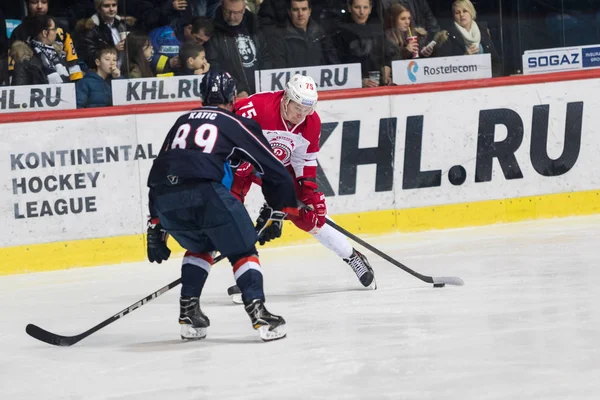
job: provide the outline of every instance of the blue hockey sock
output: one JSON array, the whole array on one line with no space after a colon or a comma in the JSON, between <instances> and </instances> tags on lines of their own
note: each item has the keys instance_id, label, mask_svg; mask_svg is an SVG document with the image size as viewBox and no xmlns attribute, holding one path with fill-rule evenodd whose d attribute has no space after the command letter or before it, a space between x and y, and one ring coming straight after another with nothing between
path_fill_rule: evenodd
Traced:
<instances>
[{"instance_id":1,"label":"blue hockey sock","mask_svg":"<svg viewBox=\"0 0 600 400\"><path fill-rule=\"evenodd\" d=\"M258 258L253 256L252 256L239 259L234 266L234 275L236 282L242 293L242 298L245 304L249 304L252 300L259 299L264 301L265 297L263 289L263 277L260 264Z\"/></svg>"},{"instance_id":2,"label":"blue hockey sock","mask_svg":"<svg viewBox=\"0 0 600 400\"><path fill-rule=\"evenodd\" d=\"M182 261L182 280L181 297L200 297L203 288L209 274L212 262L212 257L207 253L196 253L186 252L186 253Z\"/></svg>"}]
</instances>

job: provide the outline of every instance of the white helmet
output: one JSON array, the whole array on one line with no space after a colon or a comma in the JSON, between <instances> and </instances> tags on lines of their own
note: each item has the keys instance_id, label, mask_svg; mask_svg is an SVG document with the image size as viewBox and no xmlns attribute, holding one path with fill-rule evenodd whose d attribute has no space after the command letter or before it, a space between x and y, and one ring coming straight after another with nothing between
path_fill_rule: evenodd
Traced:
<instances>
[{"instance_id":1,"label":"white helmet","mask_svg":"<svg viewBox=\"0 0 600 400\"><path fill-rule=\"evenodd\" d=\"M314 80L310 76L306 76L299 74L294 74L287 83L285 91L285 95L288 100L291 100L303 106L315 108L318 99L317 86Z\"/></svg>"}]
</instances>

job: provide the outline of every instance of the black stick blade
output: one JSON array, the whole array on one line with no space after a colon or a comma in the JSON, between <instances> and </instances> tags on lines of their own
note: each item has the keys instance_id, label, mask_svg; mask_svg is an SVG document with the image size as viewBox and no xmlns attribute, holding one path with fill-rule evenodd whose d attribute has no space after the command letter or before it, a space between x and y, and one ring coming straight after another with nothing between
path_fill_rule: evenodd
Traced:
<instances>
[{"instance_id":1,"label":"black stick blade","mask_svg":"<svg viewBox=\"0 0 600 400\"><path fill-rule=\"evenodd\" d=\"M33 324L28 324L26 327L26 333L32 337L43 342L47 343L51 345L60 346L70 346L76 343L82 339L81 335L69 337L65 336L58 335L47 331Z\"/></svg>"}]
</instances>

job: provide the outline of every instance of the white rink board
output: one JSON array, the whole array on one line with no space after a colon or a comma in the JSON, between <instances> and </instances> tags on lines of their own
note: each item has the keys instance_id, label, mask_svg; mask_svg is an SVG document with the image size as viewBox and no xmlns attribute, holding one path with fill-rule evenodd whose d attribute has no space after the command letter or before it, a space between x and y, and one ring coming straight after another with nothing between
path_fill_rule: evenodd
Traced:
<instances>
[{"instance_id":1,"label":"white rink board","mask_svg":"<svg viewBox=\"0 0 600 400\"><path fill-rule=\"evenodd\" d=\"M600 140L594 127L600 126L599 105L600 78L586 80L418 94L321 101L317 108L323 122L323 146L318 160L324 172L320 179L329 182L328 211L333 214L409 208L589 190L600 188L600 174L596 165L600 149ZM152 156L156 155L169 128L181 113L170 113L116 116L96 118L1 124L0 137L0 221L8 232L2 243L6 246L138 234L144 232L147 200L146 179ZM135 160L44 168L11 170L11 155L67 150L127 146L135 149L138 144L146 152L145 157ZM551 159L559 158L564 147L567 104L583 110L581 119L575 111L570 126L570 144L579 137L577 125L582 125L580 146L571 146L569 171L550 171L555 176L543 176L532 167L540 152L539 139L537 153L531 154L533 107L549 106L549 130L547 143L541 143ZM490 120L513 123L511 138L522 134L522 143L516 143L513 162L508 169L513 179L506 179L499 161L480 150L479 158L491 159L488 181L475 182L477 164L483 177L483 161L478 159L478 132L495 128ZM52 192L45 190L35 194L14 194L13 179L64 175L78 173L98 173L97 186ZM96 211L75 214L22 218L16 218L15 203L22 209L25 203L95 196ZM467 178L460 186L449 183L449 171L453 165L463 166ZM405 182L405 178L416 172L429 171L438 178L415 187L416 178ZM506 126L496 125L492 142L502 142L507 136ZM253 215L263 200L254 193L247 205ZM367 155L363 150L380 146L380 138L394 144ZM370 158L381 162L379 173L375 163L355 166ZM420 150L414 147L415 138L422 137ZM543 124L544 118L538 118L538 139ZM381 121L387 119L387 129L380 130ZM356 177L347 173L356 168ZM413 146L406 150L407 138ZM422 118L422 132L417 128ZM494 144L488 150L502 147ZM517 169L523 177L514 176Z\"/></svg>"}]
</instances>

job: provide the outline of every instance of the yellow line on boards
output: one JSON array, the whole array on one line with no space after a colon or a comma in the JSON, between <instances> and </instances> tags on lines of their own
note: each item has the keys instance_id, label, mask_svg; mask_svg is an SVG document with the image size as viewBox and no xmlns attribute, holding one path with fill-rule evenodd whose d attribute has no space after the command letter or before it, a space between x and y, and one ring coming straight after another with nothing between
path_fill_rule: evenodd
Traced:
<instances>
[{"instance_id":1,"label":"yellow line on boards","mask_svg":"<svg viewBox=\"0 0 600 400\"><path fill-rule=\"evenodd\" d=\"M398 232L411 232L438 229L444 229L512 222L533 219L587 215L600 213L600 190L544 195L527 197L405 209L377 211L337 215L332 218L340 225L356 234L380 234ZM0 275L16 274L141 261L145 259L146 246L143 234L71 241L0 248ZM314 239L287 221L282 237L268 247L310 242ZM184 251L172 238L168 244L175 255Z\"/></svg>"}]
</instances>

